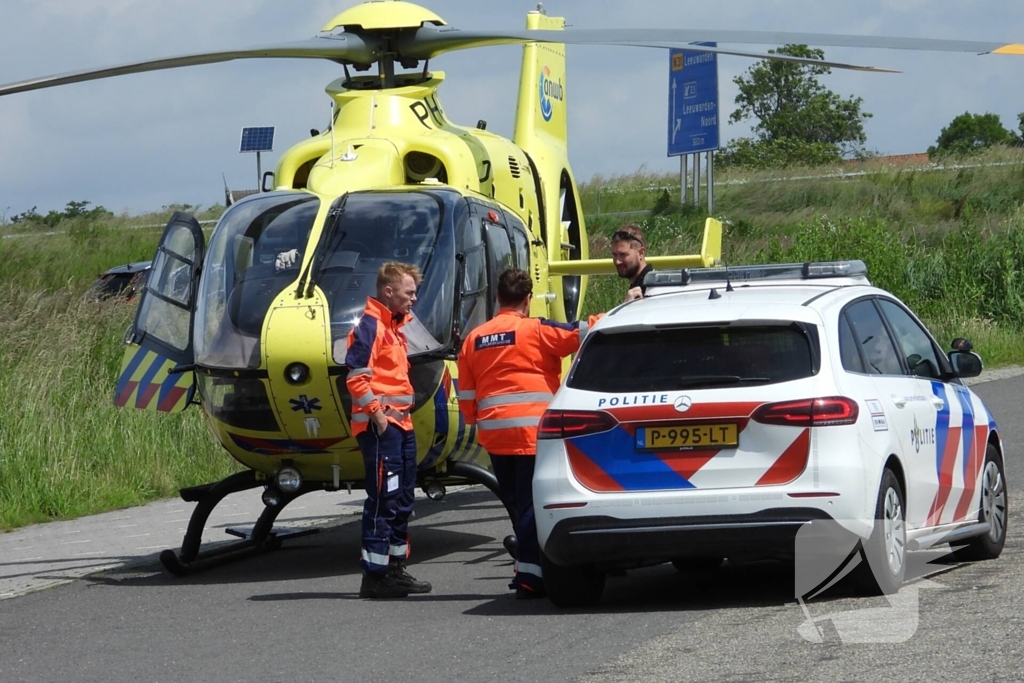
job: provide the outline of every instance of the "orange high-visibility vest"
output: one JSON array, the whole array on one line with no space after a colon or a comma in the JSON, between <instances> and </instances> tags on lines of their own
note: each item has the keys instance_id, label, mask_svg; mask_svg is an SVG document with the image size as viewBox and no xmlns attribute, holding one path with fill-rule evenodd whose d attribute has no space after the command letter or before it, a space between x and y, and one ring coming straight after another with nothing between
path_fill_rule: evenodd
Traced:
<instances>
[{"instance_id":1,"label":"orange high-visibility vest","mask_svg":"<svg viewBox=\"0 0 1024 683\"><path fill-rule=\"evenodd\" d=\"M400 328L408 321L392 313L383 303L369 296L364 313L357 326L349 333L345 363L349 370L346 383L352 398L352 415L351 422L353 437L368 430L370 414L382 409L388 421L406 430L414 428L411 417L415 396L409 376L408 344Z\"/></svg>"},{"instance_id":2,"label":"orange high-visibility vest","mask_svg":"<svg viewBox=\"0 0 1024 683\"><path fill-rule=\"evenodd\" d=\"M489 453L501 455L534 455L536 451L536 437L539 421L559 385L563 357L577 351L588 330L588 322L562 323L539 318L532 318L508 309L502 309L493 319L472 330L463 343L458 362L458 386L459 406L467 424L477 424L479 442Z\"/></svg>"}]
</instances>

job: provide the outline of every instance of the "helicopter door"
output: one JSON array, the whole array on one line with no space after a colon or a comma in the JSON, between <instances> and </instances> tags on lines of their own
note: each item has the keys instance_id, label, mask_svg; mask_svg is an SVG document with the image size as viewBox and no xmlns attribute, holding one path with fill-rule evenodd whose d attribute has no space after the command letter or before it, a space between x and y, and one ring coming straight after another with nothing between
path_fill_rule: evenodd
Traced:
<instances>
[{"instance_id":1,"label":"helicopter door","mask_svg":"<svg viewBox=\"0 0 1024 683\"><path fill-rule=\"evenodd\" d=\"M160 240L149 276L139 303L135 321L125 334L126 347L115 394L115 405L153 411L180 412L191 403L195 390L193 342L192 334L196 291L206 241L199 223L190 215L177 211L171 218Z\"/></svg>"}]
</instances>

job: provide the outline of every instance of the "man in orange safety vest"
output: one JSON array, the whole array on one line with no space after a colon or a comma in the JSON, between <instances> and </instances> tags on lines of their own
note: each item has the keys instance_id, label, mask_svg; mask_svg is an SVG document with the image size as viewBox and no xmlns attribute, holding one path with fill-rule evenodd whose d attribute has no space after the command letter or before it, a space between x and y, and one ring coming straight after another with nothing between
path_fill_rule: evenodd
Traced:
<instances>
[{"instance_id":1,"label":"man in orange safety vest","mask_svg":"<svg viewBox=\"0 0 1024 683\"><path fill-rule=\"evenodd\" d=\"M586 322L566 323L528 317L533 283L529 274L523 270L507 269L498 278L498 302L501 308L493 319L472 330L463 343L458 362L458 384L459 406L467 424L477 425L479 442L489 453L501 496L506 504L518 514L515 526L517 541L515 577L509 587L516 590L516 599L543 597L545 593L533 506L532 486L539 421L560 383L562 358L577 351L589 328Z\"/></svg>"},{"instance_id":2,"label":"man in orange safety vest","mask_svg":"<svg viewBox=\"0 0 1024 683\"><path fill-rule=\"evenodd\" d=\"M413 509L416 478L416 447L411 412L414 405L414 391L409 377L408 344L401 329L409 320L421 274L415 265L389 261L380 267L377 276L376 297L368 297L363 316L349 335L345 363L349 370L346 381L352 400L352 431L362 451L367 495L362 516L362 541L361 566L363 570L360 598L400 598L412 593L429 593L431 583L417 580L405 570L405 561L409 553L408 522Z\"/></svg>"}]
</instances>

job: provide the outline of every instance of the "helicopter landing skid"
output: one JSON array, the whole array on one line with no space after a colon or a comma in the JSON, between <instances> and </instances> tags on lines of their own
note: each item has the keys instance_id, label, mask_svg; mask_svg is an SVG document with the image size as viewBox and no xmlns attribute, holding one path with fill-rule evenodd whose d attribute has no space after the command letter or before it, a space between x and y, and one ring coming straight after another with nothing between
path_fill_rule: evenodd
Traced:
<instances>
[{"instance_id":1,"label":"helicopter landing skid","mask_svg":"<svg viewBox=\"0 0 1024 683\"><path fill-rule=\"evenodd\" d=\"M160 561L169 572L177 576L184 576L269 550L278 548L285 539L316 533L318 529L273 529L274 521L286 505L303 494L318 489L305 487L292 494L283 495L272 505L266 505L255 525L249 530L228 529L228 533L243 539L200 552L203 530L213 509L227 495L263 485L262 481L257 480L254 471L249 470L231 475L219 482L180 490L180 494L183 500L197 503L189 522L180 551L164 550L160 555Z\"/></svg>"}]
</instances>

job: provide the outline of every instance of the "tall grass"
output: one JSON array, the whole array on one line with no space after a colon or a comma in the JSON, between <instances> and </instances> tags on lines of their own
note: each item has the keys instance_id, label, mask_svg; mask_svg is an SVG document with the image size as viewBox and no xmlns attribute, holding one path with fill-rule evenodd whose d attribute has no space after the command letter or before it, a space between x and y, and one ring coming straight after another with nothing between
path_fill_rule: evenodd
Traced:
<instances>
[{"instance_id":1,"label":"tall grass","mask_svg":"<svg viewBox=\"0 0 1024 683\"><path fill-rule=\"evenodd\" d=\"M236 467L215 441L195 408L184 415L166 415L114 408L112 399L123 348L120 341L134 314L134 304L119 300L92 302L83 297L97 273L119 263L150 258L160 231L115 230L99 226L77 225L59 235L0 240L0 529L8 529L33 522L74 517L138 504L174 494L179 487L220 479Z\"/></svg>"}]
</instances>

